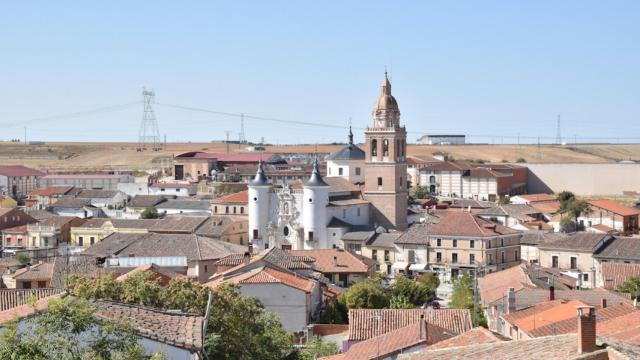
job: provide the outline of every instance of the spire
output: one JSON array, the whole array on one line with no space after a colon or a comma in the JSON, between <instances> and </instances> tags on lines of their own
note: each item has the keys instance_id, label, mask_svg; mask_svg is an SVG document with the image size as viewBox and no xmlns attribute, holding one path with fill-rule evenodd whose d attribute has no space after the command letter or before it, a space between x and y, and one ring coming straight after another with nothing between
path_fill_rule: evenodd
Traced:
<instances>
[{"instance_id":1,"label":"spire","mask_svg":"<svg viewBox=\"0 0 640 360\"><path fill-rule=\"evenodd\" d=\"M349 129L349 136L348 134L349 141L349 145L353 145L353 137L352 128L350 124Z\"/></svg>"},{"instance_id":2,"label":"spire","mask_svg":"<svg viewBox=\"0 0 640 360\"><path fill-rule=\"evenodd\" d=\"M269 181L264 172L262 159L261 161L260 159L256 175L253 180L249 183L249 185L254 186L258 186L269 185Z\"/></svg>"},{"instance_id":3,"label":"spire","mask_svg":"<svg viewBox=\"0 0 640 360\"><path fill-rule=\"evenodd\" d=\"M382 83L382 95L386 95L390 96L391 94L391 84L388 78L388 74L386 70L385 69L384 78L384 79Z\"/></svg>"},{"instance_id":4,"label":"spire","mask_svg":"<svg viewBox=\"0 0 640 360\"><path fill-rule=\"evenodd\" d=\"M329 186L322 178L321 173L320 175L319 164L316 156L314 161L312 173L309 179L304 185L305 186Z\"/></svg>"}]
</instances>

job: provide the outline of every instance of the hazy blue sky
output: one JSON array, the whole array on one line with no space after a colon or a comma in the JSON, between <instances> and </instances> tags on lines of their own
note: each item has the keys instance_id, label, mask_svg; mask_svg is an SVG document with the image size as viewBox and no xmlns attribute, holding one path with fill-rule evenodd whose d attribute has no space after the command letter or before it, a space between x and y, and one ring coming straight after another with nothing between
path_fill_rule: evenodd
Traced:
<instances>
[{"instance_id":1,"label":"hazy blue sky","mask_svg":"<svg viewBox=\"0 0 640 360\"><path fill-rule=\"evenodd\" d=\"M557 113L562 115L562 133L566 138L640 136L640 1L473 1L254 1L199 1L6 1L0 5L0 139L23 136L24 122L32 119L138 102L143 85L155 89L157 102L259 116L346 126L351 116L355 127L367 126L386 64L392 74L393 88L412 142L423 132L481 135L495 134L495 143L504 135L555 137ZM122 110L54 120L27 123L30 140L136 140L143 106L132 105ZM236 138L240 121L236 118L155 106L161 134L171 141L223 139L225 130L231 130ZM246 120L246 138L280 143L346 141L346 130ZM491 138L472 137L472 141L492 142ZM356 131L356 140L363 140L362 131Z\"/></svg>"}]
</instances>

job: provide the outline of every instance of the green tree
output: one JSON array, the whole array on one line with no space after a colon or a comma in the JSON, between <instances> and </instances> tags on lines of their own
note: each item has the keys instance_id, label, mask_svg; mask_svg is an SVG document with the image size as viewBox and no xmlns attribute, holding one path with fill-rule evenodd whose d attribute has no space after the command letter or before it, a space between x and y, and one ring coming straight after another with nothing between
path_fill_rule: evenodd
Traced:
<instances>
[{"instance_id":1,"label":"green tree","mask_svg":"<svg viewBox=\"0 0 640 360\"><path fill-rule=\"evenodd\" d=\"M348 320L348 310L344 302L337 299L331 299L326 302L325 308L320 312L319 323L324 324L346 324Z\"/></svg>"},{"instance_id":2,"label":"green tree","mask_svg":"<svg viewBox=\"0 0 640 360\"><path fill-rule=\"evenodd\" d=\"M343 293L342 298L348 309L356 309L360 308L377 309L389 307L389 297L382 286L380 282L374 279L368 279L355 284L349 288Z\"/></svg>"},{"instance_id":3,"label":"green tree","mask_svg":"<svg viewBox=\"0 0 640 360\"><path fill-rule=\"evenodd\" d=\"M473 294L474 278L467 274L453 282L453 291L449 305L453 308L464 309L469 309L473 316L474 306L474 298ZM476 309L477 325L487 327L487 321L483 311L482 311L479 306Z\"/></svg>"},{"instance_id":4,"label":"green tree","mask_svg":"<svg viewBox=\"0 0 640 360\"><path fill-rule=\"evenodd\" d=\"M202 315L204 315L208 300L209 289L194 280L182 278L173 278L164 290L162 297L164 307L170 309L179 309L184 312Z\"/></svg>"},{"instance_id":5,"label":"green tree","mask_svg":"<svg viewBox=\"0 0 640 360\"><path fill-rule=\"evenodd\" d=\"M155 307L163 307L162 296L163 290L160 283L155 277L154 273L145 271L138 271L125 278L125 280L120 282L120 290L121 288L120 300L126 303L138 304L141 305Z\"/></svg>"},{"instance_id":6,"label":"green tree","mask_svg":"<svg viewBox=\"0 0 640 360\"><path fill-rule=\"evenodd\" d=\"M402 295L393 295L390 299L390 303L389 308L394 309L409 309L416 308L417 306L410 302L408 298L406 296Z\"/></svg>"},{"instance_id":7,"label":"green tree","mask_svg":"<svg viewBox=\"0 0 640 360\"><path fill-rule=\"evenodd\" d=\"M632 277L627 280L620 285L618 289L619 292L624 293L630 294L633 298L634 297L640 287L640 276L635 276L637 277Z\"/></svg>"},{"instance_id":8,"label":"green tree","mask_svg":"<svg viewBox=\"0 0 640 360\"><path fill-rule=\"evenodd\" d=\"M506 196L501 196L499 199L499 203L504 205L505 204L511 204L511 200L510 197Z\"/></svg>"},{"instance_id":9,"label":"green tree","mask_svg":"<svg viewBox=\"0 0 640 360\"><path fill-rule=\"evenodd\" d=\"M572 192L568 191L563 191L557 194L557 199L560 203L561 207L561 210L567 210L567 209L571 202L573 202L576 198L574 194Z\"/></svg>"},{"instance_id":10,"label":"green tree","mask_svg":"<svg viewBox=\"0 0 640 360\"><path fill-rule=\"evenodd\" d=\"M140 218L143 219L155 219L159 218L159 214L156 208L152 206L153 207L148 207L141 213Z\"/></svg>"},{"instance_id":11,"label":"green tree","mask_svg":"<svg viewBox=\"0 0 640 360\"><path fill-rule=\"evenodd\" d=\"M89 299L96 299L120 301L122 294L122 290L121 283L116 281L111 273L94 278L86 277L88 276L74 274L69 276L67 286L70 293L77 296Z\"/></svg>"},{"instance_id":12,"label":"green tree","mask_svg":"<svg viewBox=\"0 0 640 360\"><path fill-rule=\"evenodd\" d=\"M425 285L426 286L434 293L435 293L440 284L440 281L436 273L429 272L422 275L418 276L416 280L418 282Z\"/></svg>"},{"instance_id":13,"label":"green tree","mask_svg":"<svg viewBox=\"0 0 640 360\"><path fill-rule=\"evenodd\" d=\"M339 350L338 345L334 342L324 342L321 337L316 336L307 343L303 350L301 350L298 356L299 360L313 360L318 359L325 356L329 356L333 355L338 354Z\"/></svg>"},{"instance_id":14,"label":"green tree","mask_svg":"<svg viewBox=\"0 0 640 360\"><path fill-rule=\"evenodd\" d=\"M101 321L98 325L94 319L95 307L86 300L68 297L63 299L54 299L49 301L47 310L24 324L25 328L18 330L18 321L13 321L5 326L5 331L0 338L0 358L21 360L34 359L62 359L77 360L94 358L99 360L122 359L128 359L135 360L148 358L138 343L131 327L125 322Z\"/></svg>"},{"instance_id":15,"label":"green tree","mask_svg":"<svg viewBox=\"0 0 640 360\"><path fill-rule=\"evenodd\" d=\"M426 199L429 194L429 189L427 186L423 186L417 185L413 190L413 195L412 193L413 198L418 199Z\"/></svg>"},{"instance_id":16,"label":"green tree","mask_svg":"<svg viewBox=\"0 0 640 360\"><path fill-rule=\"evenodd\" d=\"M435 295L432 289L420 282L414 281L406 277L402 276L396 278L393 284L388 289L389 294L393 297L402 297L412 304L418 306L428 303L433 297Z\"/></svg>"},{"instance_id":17,"label":"green tree","mask_svg":"<svg viewBox=\"0 0 640 360\"><path fill-rule=\"evenodd\" d=\"M30 262L30 258L26 253L22 252L21 252L16 255L16 259L20 264L25 265L29 264Z\"/></svg>"},{"instance_id":18,"label":"green tree","mask_svg":"<svg viewBox=\"0 0 640 360\"><path fill-rule=\"evenodd\" d=\"M522 157L519 157L516 161L516 163L527 163L526 159Z\"/></svg>"},{"instance_id":19,"label":"green tree","mask_svg":"<svg viewBox=\"0 0 640 360\"><path fill-rule=\"evenodd\" d=\"M588 213L589 209L589 205L586 201L582 200L573 200L568 206L566 210L570 213L569 214L575 219L576 227L579 224L578 219L582 214L587 213Z\"/></svg>"}]
</instances>

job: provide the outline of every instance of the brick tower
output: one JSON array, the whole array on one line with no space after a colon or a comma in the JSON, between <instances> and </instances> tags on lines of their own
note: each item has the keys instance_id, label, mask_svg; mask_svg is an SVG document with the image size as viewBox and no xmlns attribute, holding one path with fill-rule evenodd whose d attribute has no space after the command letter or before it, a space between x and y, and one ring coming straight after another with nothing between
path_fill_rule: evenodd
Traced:
<instances>
[{"instance_id":1,"label":"brick tower","mask_svg":"<svg viewBox=\"0 0 640 360\"><path fill-rule=\"evenodd\" d=\"M382 226L402 230L407 228L408 194L407 185L406 144L406 129L400 125L400 111L396 100L391 93L391 85L386 72L382 84L382 88L373 110L373 124L365 130L366 149L364 197L373 204L373 221Z\"/></svg>"}]
</instances>

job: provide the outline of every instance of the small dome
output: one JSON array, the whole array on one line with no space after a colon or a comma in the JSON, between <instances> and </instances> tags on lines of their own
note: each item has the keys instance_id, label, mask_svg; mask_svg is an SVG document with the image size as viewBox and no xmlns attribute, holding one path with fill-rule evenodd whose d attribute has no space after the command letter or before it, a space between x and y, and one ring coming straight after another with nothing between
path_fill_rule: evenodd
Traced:
<instances>
[{"instance_id":1,"label":"small dome","mask_svg":"<svg viewBox=\"0 0 640 360\"><path fill-rule=\"evenodd\" d=\"M391 85L386 72L385 73L385 77L382 83L382 87L380 96L378 97L374 108L374 112L379 110L394 111L399 111L399 107L396 99L392 96L391 91Z\"/></svg>"},{"instance_id":2,"label":"small dome","mask_svg":"<svg viewBox=\"0 0 640 360\"><path fill-rule=\"evenodd\" d=\"M256 175L252 181L250 181L249 186L261 186L270 185L269 181L264 172L262 160L260 160L258 168Z\"/></svg>"},{"instance_id":3,"label":"small dome","mask_svg":"<svg viewBox=\"0 0 640 360\"><path fill-rule=\"evenodd\" d=\"M337 151L327 156L325 160L365 160L365 152L357 146L353 144L353 134L350 126L349 131L349 141L348 145Z\"/></svg>"},{"instance_id":4,"label":"small dome","mask_svg":"<svg viewBox=\"0 0 640 360\"><path fill-rule=\"evenodd\" d=\"M314 163L314 167L311 175L308 181L304 183L305 188L306 187L310 187L329 186L323 179L320 173L319 166L317 159L315 159Z\"/></svg>"}]
</instances>

